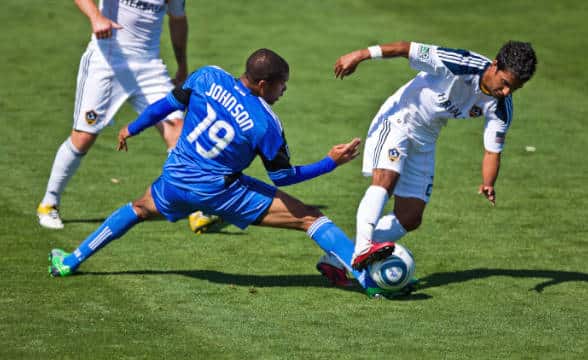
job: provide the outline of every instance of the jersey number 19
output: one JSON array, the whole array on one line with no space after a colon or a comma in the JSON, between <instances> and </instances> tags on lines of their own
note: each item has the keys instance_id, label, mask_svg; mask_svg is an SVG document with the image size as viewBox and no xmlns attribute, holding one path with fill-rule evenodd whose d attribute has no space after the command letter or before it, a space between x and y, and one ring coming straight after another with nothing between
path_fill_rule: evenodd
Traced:
<instances>
[{"instance_id":1,"label":"jersey number 19","mask_svg":"<svg viewBox=\"0 0 588 360\"><path fill-rule=\"evenodd\" d=\"M189 135L187 138L190 143L196 142L196 150L202 157L211 159L218 156L223 149L225 149L234 138L235 132L231 124L226 121L217 119L217 115L214 109L207 103L207 115ZM212 148L209 150L204 149L202 145L198 142L198 138L205 132L213 144Z\"/></svg>"}]
</instances>

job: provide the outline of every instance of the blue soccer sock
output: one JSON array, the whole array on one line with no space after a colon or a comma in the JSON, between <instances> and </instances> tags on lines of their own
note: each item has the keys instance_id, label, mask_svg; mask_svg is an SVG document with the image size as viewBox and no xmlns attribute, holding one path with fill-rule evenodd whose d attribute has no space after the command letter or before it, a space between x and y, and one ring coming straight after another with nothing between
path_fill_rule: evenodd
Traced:
<instances>
[{"instance_id":1,"label":"blue soccer sock","mask_svg":"<svg viewBox=\"0 0 588 360\"><path fill-rule=\"evenodd\" d=\"M360 284L364 288L377 286L370 277L366 271L360 271L354 270L351 266L351 262L354 249L354 244L341 229L336 226L332 221L325 216L316 220L306 232L325 252L332 254L338 258L348 271L352 273L355 278Z\"/></svg>"},{"instance_id":2,"label":"blue soccer sock","mask_svg":"<svg viewBox=\"0 0 588 360\"><path fill-rule=\"evenodd\" d=\"M141 220L134 211L130 202L115 211L108 217L100 227L86 238L72 254L64 258L63 263L74 270L84 261L110 242L125 234L128 230Z\"/></svg>"}]
</instances>

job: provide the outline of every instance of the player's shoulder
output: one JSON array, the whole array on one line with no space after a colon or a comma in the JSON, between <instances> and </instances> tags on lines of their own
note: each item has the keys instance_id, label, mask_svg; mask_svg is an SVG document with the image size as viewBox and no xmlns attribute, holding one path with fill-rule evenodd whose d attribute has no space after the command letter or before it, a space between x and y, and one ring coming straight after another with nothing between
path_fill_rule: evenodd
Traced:
<instances>
[{"instance_id":1,"label":"player's shoulder","mask_svg":"<svg viewBox=\"0 0 588 360\"><path fill-rule=\"evenodd\" d=\"M496 114L499 119L506 123L506 125L510 125L513 115L513 103L512 94L500 99L497 99L496 108Z\"/></svg>"},{"instance_id":2,"label":"player's shoulder","mask_svg":"<svg viewBox=\"0 0 588 360\"><path fill-rule=\"evenodd\" d=\"M207 65L200 67L198 70L193 73L193 75L198 76L208 76L216 78L224 78L228 77L232 78L232 75L228 72L220 67L216 65Z\"/></svg>"},{"instance_id":3,"label":"player's shoulder","mask_svg":"<svg viewBox=\"0 0 588 360\"><path fill-rule=\"evenodd\" d=\"M233 78L232 75L223 69L215 65L207 65L199 68L195 71L190 74L187 79L184 85L185 88L195 88L198 84L207 83L220 83L232 81Z\"/></svg>"},{"instance_id":4,"label":"player's shoulder","mask_svg":"<svg viewBox=\"0 0 588 360\"><path fill-rule=\"evenodd\" d=\"M442 47L436 47L436 52L439 59L454 75L463 75L482 73L491 62L490 59L482 55L467 49L462 49Z\"/></svg>"}]
</instances>

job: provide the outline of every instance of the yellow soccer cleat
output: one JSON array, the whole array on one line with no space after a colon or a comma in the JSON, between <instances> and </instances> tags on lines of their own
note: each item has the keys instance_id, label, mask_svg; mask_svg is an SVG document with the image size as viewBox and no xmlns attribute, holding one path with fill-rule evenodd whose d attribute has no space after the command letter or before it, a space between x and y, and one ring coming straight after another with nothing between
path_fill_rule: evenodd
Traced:
<instances>
[{"instance_id":1,"label":"yellow soccer cleat","mask_svg":"<svg viewBox=\"0 0 588 360\"><path fill-rule=\"evenodd\" d=\"M197 211L189 215L189 224L190 228L193 232L197 234L201 234L210 230L214 226L218 224L222 223L222 219L218 216L214 215L206 215L201 211Z\"/></svg>"}]
</instances>

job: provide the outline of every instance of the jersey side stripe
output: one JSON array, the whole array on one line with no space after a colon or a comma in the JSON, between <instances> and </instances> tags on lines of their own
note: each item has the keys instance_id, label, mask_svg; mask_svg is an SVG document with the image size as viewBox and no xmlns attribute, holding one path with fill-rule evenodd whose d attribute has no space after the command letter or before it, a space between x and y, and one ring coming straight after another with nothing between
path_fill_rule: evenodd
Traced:
<instances>
[{"instance_id":1,"label":"jersey side stripe","mask_svg":"<svg viewBox=\"0 0 588 360\"><path fill-rule=\"evenodd\" d=\"M470 65L474 67L483 68L488 61L486 60L471 56L465 56L453 53L446 53L442 51L438 51L439 56L442 60L447 61L458 64L465 65Z\"/></svg>"},{"instance_id":2,"label":"jersey side stripe","mask_svg":"<svg viewBox=\"0 0 588 360\"><path fill-rule=\"evenodd\" d=\"M80 110L81 105L84 94L85 84L88 77L88 70L91 59L92 58L93 50L89 50L84 56L81 72L80 81L78 85L79 87L78 92L79 96L76 96L76 102L74 108L74 129L76 129L79 116Z\"/></svg>"},{"instance_id":3,"label":"jersey side stripe","mask_svg":"<svg viewBox=\"0 0 588 360\"><path fill-rule=\"evenodd\" d=\"M486 62L481 62L471 58L467 58L461 57L463 58L448 57L440 56L440 59L445 62L449 62L465 66L475 67L479 69L483 69L485 66Z\"/></svg>"},{"instance_id":4,"label":"jersey side stripe","mask_svg":"<svg viewBox=\"0 0 588 360\"><path fill-rule=\"evenodd\" d=\"M383 129L379 135L377 143L374 152L373 164L373 168L376 168L381 154L381 151L386 140L390 132L390 125L389 121L384 121L383 125Z\"/></svg>"},{"instance_id":5,"label":"jersey side stripe","mask_svg":"<svg viewBox=\"0 0 588 360\"><path fill-rule=\"evenodd\" d=\"M479 54L464 50L454 49L443 48L439 48L438 47L437 52L448 57L452 57L451 56L459 58L464 58L466 57L471 59L475 59L483 63L491 61L489 59Z\"/></svg>"},{"instance_id":6,"label":"jersey side stripe","mask_svg":"<svg viewBox=\"0 0 588 360\"><path fill-rule=\"evenodd\" d=\"M489 60L479 55L463 50L439 48L437 50L438 57L451 72L457 75L470 74L478 73L485 69L490 62Z\"/></svg>"}]
</instances>

